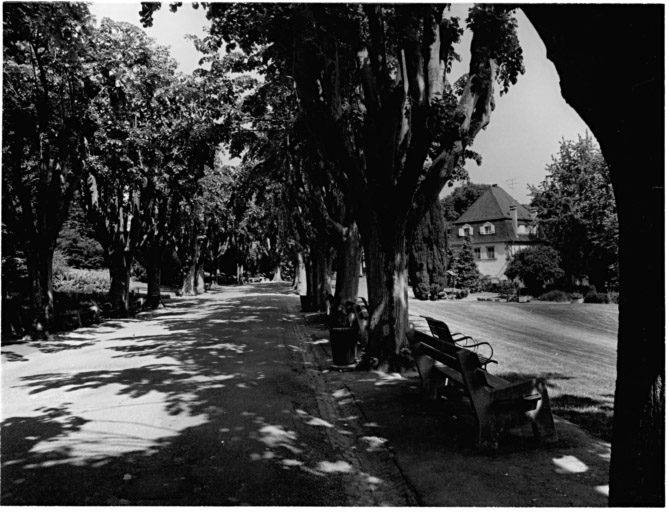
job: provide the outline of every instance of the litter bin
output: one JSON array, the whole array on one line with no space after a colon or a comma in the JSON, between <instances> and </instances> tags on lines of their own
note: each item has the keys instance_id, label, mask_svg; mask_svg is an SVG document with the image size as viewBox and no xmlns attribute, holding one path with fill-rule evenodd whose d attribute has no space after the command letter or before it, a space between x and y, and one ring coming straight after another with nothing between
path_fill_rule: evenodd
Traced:
<instances>
[{"instance_id":1,"label":"litter bin","mask_svg":"<svg viewBox=\"0 0 669 512\"><path fill-rule=\"evenodd\" d=\"M355 364L357 337L357 332L355 328L349 327L334 327L330 329L330 344L333 363L338 366L345 366Z\"/></svg>"}]
</instances>

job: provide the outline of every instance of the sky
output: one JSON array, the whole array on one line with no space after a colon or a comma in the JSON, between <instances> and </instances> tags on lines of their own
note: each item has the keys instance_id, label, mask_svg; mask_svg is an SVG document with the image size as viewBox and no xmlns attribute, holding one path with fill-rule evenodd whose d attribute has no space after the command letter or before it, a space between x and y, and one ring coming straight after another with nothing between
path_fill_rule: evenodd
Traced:
<instances>
[{"instance_id":1,"label":"sky","mask_svg":"<svg viewBox=\"0 0 669 512\"><path fill-rule=\"evenodd\" d=\"M522 203L529 203L528 184L536 186L546 177L546 167L551 161L551 155L557 155L561 139L574 140L588 131L587 126L573 109L567 105L560 93L558 76L554 66L546 57L545 46L530 23L521 11L517 11L518 33L523 52L526 71L503 97L496 96L496 108L487 129L479 133L472 148L483 156L482 166L477 166L473 161L466 165L473 183L497 184ZM188 74L196 68L200 56L191 42L184 39L185 34L204 35L203 27L208 24L203 9L195 10L185 2L177 14L171 13L164 3L162 9L154 14L154 25L145 31L160 44L170 47L172 55L179 63L180 70ZM91 12L99 21L106 16L118 21L126 21L140 26L139 18L140 2L109 3L96 1L91 6ZM464 61L455 64L449 78L453 81L466 72L468 63L468 48L472 35L466 31L459 49ZM452 15L460 17L462 27L470 4L454 3L451 9ZM442 192L442 197L453 191L447 187Z\"/></svg>"}]
</instances>

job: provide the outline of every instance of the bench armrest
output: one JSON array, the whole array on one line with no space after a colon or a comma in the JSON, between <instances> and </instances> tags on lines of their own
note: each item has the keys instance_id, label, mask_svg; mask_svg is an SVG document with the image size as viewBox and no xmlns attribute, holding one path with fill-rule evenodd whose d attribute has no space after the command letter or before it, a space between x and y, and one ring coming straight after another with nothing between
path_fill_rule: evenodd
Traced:
<instances>
[{"instance_id":1,"label":"bench armrest","mask_svg":"<svg viewBox=\"0 0 669 512\"><path fill-rule=\"evenodd\" d=\"M470 341L476 344L476 340L470 336L467 336L463 335L457 338L453 336L453 341L457 343L459 343L465 340L466 340L466 343L461 346L466 347L470 346Z\"/></svg>"},{"instance_id":2,"label":"bench armrest","mask_svg":"<svg viewBox=\"0 0 669 512\"><path fill-rule=\"evenodd\" d=\"M484 364L491 362L498 363L492 360L494 352L493 348L491 344L487 342L475 342L475 343L463 345L458 344L458 346L471 350L482 356L486 360ZM482 354L478 347L487 347L487 350L484 350ZM471 338L473 342L476 341Z\"/></svg>"}]
</instances>

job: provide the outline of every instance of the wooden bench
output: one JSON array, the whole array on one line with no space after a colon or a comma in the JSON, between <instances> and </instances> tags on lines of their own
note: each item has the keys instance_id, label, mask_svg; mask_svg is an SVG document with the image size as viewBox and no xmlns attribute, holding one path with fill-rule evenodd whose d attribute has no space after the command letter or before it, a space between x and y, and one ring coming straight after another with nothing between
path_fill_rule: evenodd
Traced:
<instances>
[{"instance_id":1,"label":"wooden bench","mask_svg":"<svg viewBox=\"0 0 669 512\"><path fill-rule=\"evenodd\" d=\"M555 442L557 438L545 382L539 378L516 383L512 383L488 373L482 366L477 355L473 352L411 328L406 335L421 379L423 388L435 400L447 384L462 388L470 402L477 422L477 447L484 449L497 449L499 434L504 429L531 423L535 437L544 442Z\"/></svg>"},{"instance_id":2,"label":"wooden bench","mask_svg":"<svg viewBox=\"0 0 669 512\"><path fill-rule=\"evenodd\" d=\"M491 344L486 342L478 342L471 337L460 333L452 333L445 322L429 317L424 316L428 324L429 329L434 337L462 348L466 348L475 352L485 370L489 363L497 364L499 362L493 359L493 348Z\"/></svg>"}]
</instances>

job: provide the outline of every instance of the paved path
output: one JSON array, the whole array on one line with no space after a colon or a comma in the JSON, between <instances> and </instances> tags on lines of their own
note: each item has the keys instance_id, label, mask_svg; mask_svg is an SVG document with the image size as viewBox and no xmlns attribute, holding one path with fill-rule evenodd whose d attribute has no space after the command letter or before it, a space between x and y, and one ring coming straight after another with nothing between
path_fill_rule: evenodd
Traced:
<instances>
[{"instance_id":1,"label":"paved path","mask_svg":"<svg viewBox=\"0 0 669 512\"><path fill-rule=\"evenodd\" d=\"M610 446L557 417L558 444L535 447L529 427L505 432L501 450L493 455L473 451L471 416L456 404L422 398L416 373L333 372L323 314L300 314L298 298L284 285L262 284L231 288L192 299L175 299L167 308L131 321L111 321L93 328L76 330L52 342L2 346L2 505L134 505L371 506L388 505L545 507L606 506Z\"/></svg>"},{"instance_id":2,"label":"paved path","mask_svg":"<svg viewBox=\"0 0 669 512\"><path fill-rule=\"evenodd\" d=\"M53 342L2 347L2 504L119 505L401 505L416 503L388 452L370 433L355 403L345 388L331 388L315 364L296 295L287 294L286 286L259 285L174 302L167 308L140 320L108 322L100 326L74 331Z\"/></svg>"}]
</instances>

